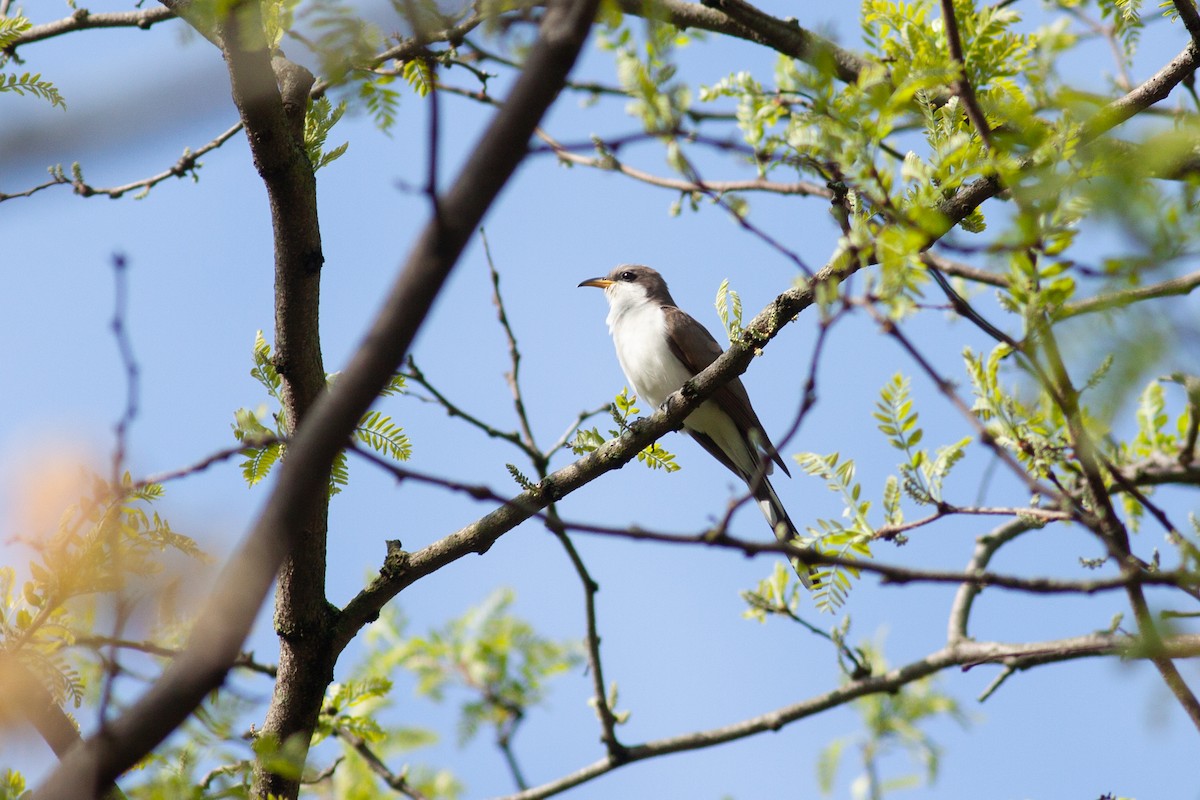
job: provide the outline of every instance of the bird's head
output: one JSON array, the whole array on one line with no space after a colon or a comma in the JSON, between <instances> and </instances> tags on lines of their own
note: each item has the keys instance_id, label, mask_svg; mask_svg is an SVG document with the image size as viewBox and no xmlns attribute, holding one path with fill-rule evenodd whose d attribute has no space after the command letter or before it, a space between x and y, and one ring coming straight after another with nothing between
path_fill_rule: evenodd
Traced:
<instances>
[{"instance_id":1,"label":"bird's head","mask_svg":"<svg viewBox=\"0 0 1200 800\"><path fill-rule=\"evenodd\" d=\"M580 283L580 287L595 287L604 289L607 301L614 312L630 309L649 303L657 305L675 305L664 280L658 272L648 267L639 265L620 265L614 269L605 277L588 279Z\"/></svg>"}]
</instances>

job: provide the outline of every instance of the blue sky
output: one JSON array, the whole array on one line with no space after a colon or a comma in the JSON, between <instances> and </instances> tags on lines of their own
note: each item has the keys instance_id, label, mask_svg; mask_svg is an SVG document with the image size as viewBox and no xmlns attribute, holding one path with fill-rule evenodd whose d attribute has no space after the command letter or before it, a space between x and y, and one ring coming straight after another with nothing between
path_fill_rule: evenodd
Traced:
<instances>
[{"instance_id":1,"label":"blue sky","mask_svg":"<svg viewBox=\"0 0 1200 800\"><path fill-rule=\"evenodd\" d=\"M271 239L265 192L237 138L204 159L199 182L167 181L142 201L76 198L63 186L0 207L6 244L0 310L6 390L0 392L0 479L10 488L47 453L84 449L103 469L124 400L124 377L108 326L113 288L111 256L121 252L130 260L130 332L141 373L140 411L131 432L129 466L137 477L180 467L231 444L233 411L266 400L248 373L255 331L271 331ZM529 158L485 222L511 320L522 347L525 400L539 441L553 442L580 411L606 402L624 384L604 324L603 297L576 284L623 262L643 262L663 271L679 304L720 334L712 297L727 276L751 315L795 278L794 266L711 207L669 218L672 193L540 157ZM620 685L620 707L633 713L619 734L629 743L728 724L833 688L838 678L831 650L819 640L776 621L762 626L741 619L739 594L771 571L768 559L579 536L576 543L596 580L606 676ZM940 682L976 720L964 735L955 723L936 722L929 731L944 747L942 774L927 797L1192 796L1195 735L1150 666L1104 661L1047 667L1014 677L986 704L973 700L997 673L993 666L945 673ZM0 191L15 192L43 179L45 165L79 159L94 185L122 184L161 170L235 121L217 51L172 23L149 31L93 31L28 47L21 55L60 87L71 108L65 113L7 93L0 123ZM363 115L346 118L330 138L351 143L346 156L318 174L325 265L321 313L326 369L338 370L348 358L426 216L426 201L405 187L422 183L426 161L426 104L406 93L393 137L382 136ZM835 451L857 459L865 491L877 494L896 461L870 417L879 390L897 370L911 375L928 443L951 443L969 432L892 341L857 316L835 327L818 376L819 404L785 453ZM571 798L815 796L815 755L829 739L858 731L852 712L840 710L735 744L630 766L571 792ZM516 611L549 637L578 638L583 632L582 591L557 542L530 523L507 535L484 557L469 557L410 588L397 600L416 632L441 624L506 585L517 591ZM467 250L412 353L439 390L498 427L513 427L506 346L492 307L486 264L478 240ZM341 605L382 562L385 538L415 550L475 519L489 507L430 487L403 485L352 460L352 486L333 501L329 597ZM631 466L573 494L559 508L567 520L699 532L739 491L732 477L691 442L672 434L663 441L685 468L672 476ZM522 464L517 453L410 397L380 403L411 436L414 469L515 492L504 463ZM856 587L846 608L858 636L882 640L892 665L920 657L943 643L950 588L879 587L870 577ZM602 757L583 672L558 680L547 710L533 714L517 738L517 752L532 783L550 780ZM232 462L171 485L159 511L218 555L246 531L266 491L246 488ZM1080 634L1106 627L1122 597L1031 599L992 591L985 593L972 628L979 638L1028 640ZM808 366L816 322L808 314L772 343L743 378L769 431L778 436L791 422ZM484 736L463 750L454 745L452 713L412 697L402 676L397 687L398 720L442 729L444 742L411 758L454 770L475 798L512 791L500 757ZM754 221L816 268L831 253L837 233L822 200L749 196ZM1049 529L1012 547L994 566L1005 573L1075 575L1078 557L1100 554L1079 531ZM892 562L960 569L984 523L955 519L924 530L902 549L880 546L877 557ZM768 80L774 60L749 45L712 38L681 53L682 76L701 84L745 68ZM591 111L566 94L553 111L546 129L565 142L631 133L636 126L611 99ZM960 349L989 347L974 330L930 314L905 327L946 371L962 379ZM465 100L445 98L440 173L446 184L490 112ZM775 485L797 522L840 513L836 497L795 469ZM798 7L775 2L762 7L858 44L854 4ZM1184 45L1182 27L1159 25L1146 34L1135 79L1142 79ZM950 484L955 496L974 501L988 459L975 454ZM2 763L47 764L39 742L0 742ZM611 60L592 46L576 74L613 82ZM988 487L989 501L1014 505L1025 500L1001 474ZM735 518L738 535L766 539L767 528L753 509ZM668 170L652 144L623 153L653 172ZM1102 87L1101 48L1077 79ZM266 661L274 657L267 623L249 644ZM1107 231L1091 239L1092 259L1119 238ZM706 158L705 178L727 177L733 167ZM21 566L27 554L4 543L0 560ZM884 761L886 776L913 771L899 758ZM1175 514L1196 508L1194 496L1171 500ZM848 762L837 795L845 797L855 764ZM471 77L460 68L445 78L468 87ZM1186 354L1162 369L1197 368ZM68 11L38 9L37 22ZM20 505L11 488L4 507Z\"/></svg>"}]
</instances>

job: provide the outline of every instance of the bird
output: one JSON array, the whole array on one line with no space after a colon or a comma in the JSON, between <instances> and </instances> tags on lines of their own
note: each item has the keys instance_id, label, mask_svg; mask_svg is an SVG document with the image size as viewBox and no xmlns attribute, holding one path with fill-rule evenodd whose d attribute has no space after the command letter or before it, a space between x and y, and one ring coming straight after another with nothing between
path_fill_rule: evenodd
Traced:
<instances>
[{"instance_id":1,"label":"bird","mask_svg":"<svg viewBox=\"0 0 1200 800\"><path fill-rule=\"evenodd\" d=\"M659 407L669 396L715 361L724 351L709 331L699 322L677 306L661 273L645 265L619 265L606 276L583 280L578 286L603 288L609 308L606 323L614 341L618 362L634 392L647 403ZM790 477L787 466L767 435L740 379L735 376L685 418L682 428L709 453L745 483L780 542L792 542L800 535L768 478L775 464ZM818 582L814 570L794 556L790 561L804 587L811 588Z\"/></svg>"}]
</instances>

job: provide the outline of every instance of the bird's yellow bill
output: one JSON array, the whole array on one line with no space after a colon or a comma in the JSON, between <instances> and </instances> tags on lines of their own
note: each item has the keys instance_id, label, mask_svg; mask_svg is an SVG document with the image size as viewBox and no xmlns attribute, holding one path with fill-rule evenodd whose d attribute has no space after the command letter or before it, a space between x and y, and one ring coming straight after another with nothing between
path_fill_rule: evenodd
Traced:
<instances>
[{"instance_id":1,"label":"bird's yellow bill","mask_svg":"<svg viewBox=\"0 0 1200 800\"><path fill-rule=\"evenodd\" d=\"M582 287L595 287L604 289L612 285L614 281L607 278L592 278L582 282L577 286Z\"/></svg>"}]
</instances>

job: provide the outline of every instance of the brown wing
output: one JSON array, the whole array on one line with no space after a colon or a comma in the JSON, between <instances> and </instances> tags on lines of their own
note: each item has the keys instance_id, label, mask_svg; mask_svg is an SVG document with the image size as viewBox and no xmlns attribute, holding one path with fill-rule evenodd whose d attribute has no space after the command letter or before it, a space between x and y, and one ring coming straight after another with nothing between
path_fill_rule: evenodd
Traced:
<instances>
[{"instance_id":1,"label":"brown wing","mask_svg":"<svg viewBox=\"0 0 1200 800\"><path fill-rule=\"evenodd\" d=\"M714 362L724 350L704 326L678 307L663 305L662 310L666 319L669 345L673 353L695 376ZM785 474L790 475L788 468L771 442L751 404L748 393L739 378L735 377L715 392L713 398L730 415L741 432L745 435L755 432L769 455ZM711 452L718 448L701 442ZM717 456L724 463L727 459Z\"/></svg>"}]
</instances>

